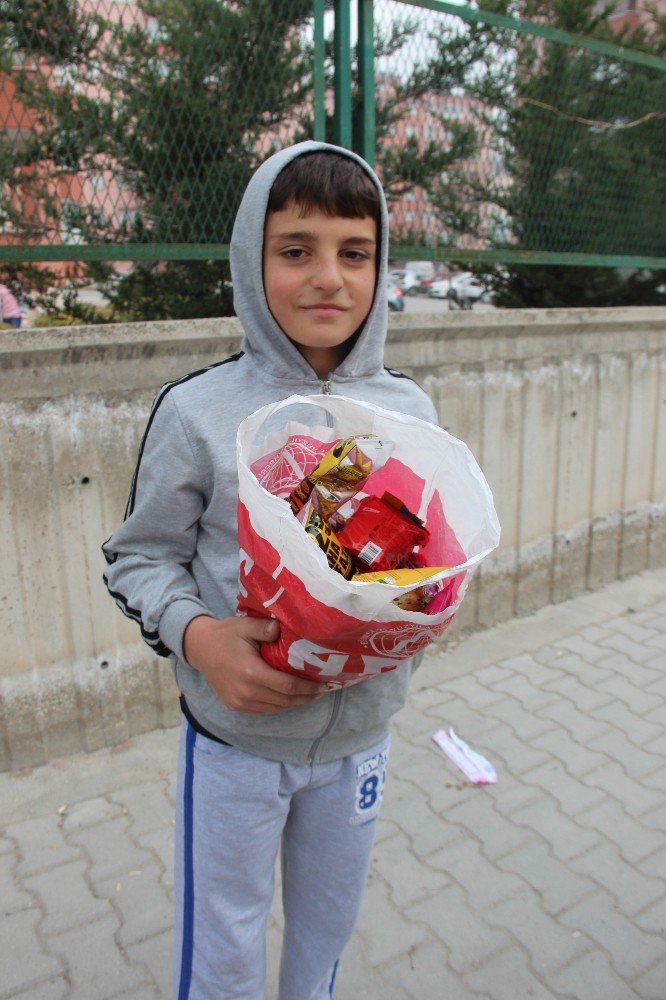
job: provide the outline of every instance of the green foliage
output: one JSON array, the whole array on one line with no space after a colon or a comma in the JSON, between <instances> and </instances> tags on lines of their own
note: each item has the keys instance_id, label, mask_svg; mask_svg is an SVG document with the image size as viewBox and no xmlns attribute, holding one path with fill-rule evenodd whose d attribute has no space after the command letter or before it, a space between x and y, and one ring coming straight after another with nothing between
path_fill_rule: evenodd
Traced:
<instances>
[{"instance_id":1,"label":"green foliage","mask_svg":"<svg viewBox=\"0 0 666 1000\"><path fill-rule=\"evenodd\" d=\"M448 228L498 248L604 255L666 256L666 74L657 70L492 26L474 25L462 34L446 26L437 36L437 53L423 72L431 92L456 92L476 100L476 128L488 130L490 150L502 167L480 180L471 179L462 190L471 209L463 227L440 210L440 218ZM507 264L496 268L470 265L494 287L496 304L507 306L585 306L666 302L664 275L646 272L627 273L604 267L568 267ZM594 0L530 0L520 5L520 16L580 35L591 36L661 55L666 45L665 19L655 16L651 25L613 33L608 23L609 9L600 9ZM484 8L505 14L517 14L508 0L487 0Z\"/></svg>"},{"instance_id":2,"label":"green foliage","mask_svg":"<svg viewBox=\"0 0 666 1000\"><path fill-rule=\"evenodd\" d=\"M60 231L88 243L228 243L238 202L253 170L269 151L265 139L310 98L311 54L301 30L311 15L311 0L237 0L233 4L209 0L138 0L132 22L103 15L104 5L87 14L75 0L9 0L0 42L2 53L21 51L27 56L38 53L49 63L49 72L36 74L29 60L12 74L18 97L35 125L8 155L0 154L0 176L12 179L23 198L0 200L0 222L19 228L23 239L50 242ZM108 286L112 316L142 318L229 314L231 307L227 265L208 262L155 263L138 267L117 287ZM97 177L109 195L85 204L80 197L58 202L55 181L70 184L73 176ZM28 201L40 205L32 220L25 214Z\"/></svg>"},{"instance_id":3,"label":"green foliage","mask_svg":"<svg viewBox=\"0 0 666 1000\"><path fill-rule=\"evenodd\" d=\"M31 324L32 328L62 327L66 327L82 325L86 321L82 318L62 311L55 310L42 313L34 317Z\"/></svg>"},{"instance_id":4,"label":"green foliage","mask_svg":"<svg viewBox=\"0 0 666 1000\"><path fill-rule=\"evenodd\" d=\"M607 306L654 305L666 305L666 271L639 270L630 272L612 268L545 265L512 265L486 269L485 277L490 288L494 289L494 302L499 306L509 308L603 307Z\"/></svg>"},{"instance_id":5,"label":"green foliage","mask_svg":"<svg viewBox=\"0 0 666 1000\"><path fill-rule=\"evenodd\" d=\"M116 288L107 293L111 303L114 317L120 319L129 318L137 320L166 319L224 316L233 314L233 303L229 267L226 262L208 261L183 261L149 267L137 266Z\"/></svg>"}]
</instances>

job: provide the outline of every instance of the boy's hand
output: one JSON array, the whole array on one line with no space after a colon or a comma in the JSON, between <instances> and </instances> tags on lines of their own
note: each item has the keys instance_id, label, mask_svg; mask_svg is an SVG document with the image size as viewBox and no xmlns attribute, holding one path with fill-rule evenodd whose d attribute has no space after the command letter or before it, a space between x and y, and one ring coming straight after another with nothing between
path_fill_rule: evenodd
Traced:
<instances>
[{"instance_id":1,"label":"boy's hand","mask_svg":"<svg viewBox=\"0 0 666 1000\"><path fill-rule=\"evenodd\" d=\"M326 685L307 679L301 679L269 666L261 657L259 649L260 642L275 642L279 636L279 623L273 619L269 620L247 617L230 618L221 620L206 616L198 616L191 621L185 630L183 648L187 662L205 676L225 706L234 711L257 713L276 712L310 702L328 691Z\"/></svg>"}]
</instances>

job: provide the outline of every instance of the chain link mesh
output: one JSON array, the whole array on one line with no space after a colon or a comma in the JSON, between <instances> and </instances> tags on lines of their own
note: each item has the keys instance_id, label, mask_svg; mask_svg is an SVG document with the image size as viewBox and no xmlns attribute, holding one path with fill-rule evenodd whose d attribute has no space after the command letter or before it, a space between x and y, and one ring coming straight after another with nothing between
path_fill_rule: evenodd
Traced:
<instances>
[{"instance_id":1,"label":"chain link mesh","mask_svg":"<svg viewBox=\"0 0 666 1000\"><path fill-rule=\"evenodd\" d=\"M397 241L460 251L495 251L499 260L507 250L556 254L629 255L666 258L666 61L660 69L490 24L466 23L457 16L413 8L396 0L380 0L375 5L377 49L387 51L376 63L378 156L393 203L393 237ZM404 175L418 183L405 190ZM485 4L507 12L508 4ZM411 171L400 164L411 160Z\"/></svg>"},{"instance_id":2,"label":"chain link mesh","mask_svg":"<svg viewBox=\"0 0 666 1000\"><path fill-rule=\"evenodd\" d=\"M182 246L182 259L226 247L240 196L254 167L275 148L314 134L312 0L0 0L0 258L11 245L107 247L121 260L124 245ZM497 260L511 252L584 255L595 264L619 256L665 261L666 253L666 76L662 66L641 64L493 24L469 23L459 17L393 0L376 0L374 7L376 161L391 203L393 245L434 248L442 258L493 252ZM331 138L332 45L326 48L327 136ZM508 3L495 0L489 7L511 14Z\"/></svg>"},{"instance_id":3,"label":"chain link mesh","mask_svg":"<svg viewBox=\"0 0 666 1000\"><path fill-rule=\"evenodd\" d=\"M0 33L0 223L5 239L36 243L119 242L170 244L227 244L239 196L258 161L276 145L284 145L299 134L305 107L311 102L312 48L312 0L237 0L231 4L209 0L12 0L3 3Z\"/></svg>"}]
</instances>

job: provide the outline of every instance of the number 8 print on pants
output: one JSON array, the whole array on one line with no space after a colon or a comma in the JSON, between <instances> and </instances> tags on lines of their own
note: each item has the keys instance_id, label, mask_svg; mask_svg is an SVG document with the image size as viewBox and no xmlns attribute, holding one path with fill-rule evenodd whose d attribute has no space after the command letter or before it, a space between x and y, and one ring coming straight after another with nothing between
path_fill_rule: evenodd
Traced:
<instances>
[{"instance_id":1,"label":"number 8 print on pants","mask_svg":"<svg viewBox=\"0 0 666 1000\"><path fill-rule=\"evenodd\" d=\"M350 825L359 825L375 820L380 810L385 786L388 756L388 748L382 750L358 764L356 770L355 814L350 818Z\"/></svg>"}]
</instances>

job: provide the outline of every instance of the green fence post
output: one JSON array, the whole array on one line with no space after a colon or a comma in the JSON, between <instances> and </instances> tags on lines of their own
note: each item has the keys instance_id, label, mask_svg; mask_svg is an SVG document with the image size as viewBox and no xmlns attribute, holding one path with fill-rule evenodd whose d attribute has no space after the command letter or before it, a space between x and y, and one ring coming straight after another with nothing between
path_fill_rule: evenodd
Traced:
<instances>
[{"instance_id":1,"label":"green fence post","mask_svg":"<svg viewBox=\"0 0 666 1000\"><path fill-rule=\"evenodd\" d=\"M335 0L334 6L335 14L334 45L335 71L334 79L335 101L334 126L334 141L342 147L351 148L352 142L351 93L351 61L350 0Z\"/></svg>"},{"instance_id":2,"label":"green fence post","mask_svg":"<svg viewBox=\"0 0 666 1000\"><path fill-rule=\"evenodd\" d=\"M358 122L358 152L370 165L374 167L376 137L375 126L374 39L373 0L358 0L358 79L360 91L360 106Z\"/></svg>"},{"instance_id":3,"label":"green fence post","mask_svg":"<svg viewBox=\"0 0 666 1000\"><path fill-rule=\"evenodd\" d=\"M314 41L313 64L313 93L314 117L313 138L317 141L326 141L325 77L325 35L324 26L325 0L314 0Z\"/></svg>"}]
</instances>

